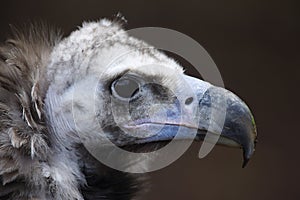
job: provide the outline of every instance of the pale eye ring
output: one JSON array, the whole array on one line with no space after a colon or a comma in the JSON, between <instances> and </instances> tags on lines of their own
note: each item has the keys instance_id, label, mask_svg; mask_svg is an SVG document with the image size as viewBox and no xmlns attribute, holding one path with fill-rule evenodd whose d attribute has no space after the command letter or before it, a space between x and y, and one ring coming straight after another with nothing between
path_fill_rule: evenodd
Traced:
<instances>
[{"instance_id":1,"label":"pale eye ring","mask_svg":"<svg viewBox=\"0 0 300 200\"><path fill-rule=\"evenodd\" d=\"M139 93L140 89L140 83L138 79L136 77L127 75L126 76L122 76L122 77L117 79L112 83L111 87L112 95L121 100L129 100L131 99Z\"/></svg>"}]
</instances>

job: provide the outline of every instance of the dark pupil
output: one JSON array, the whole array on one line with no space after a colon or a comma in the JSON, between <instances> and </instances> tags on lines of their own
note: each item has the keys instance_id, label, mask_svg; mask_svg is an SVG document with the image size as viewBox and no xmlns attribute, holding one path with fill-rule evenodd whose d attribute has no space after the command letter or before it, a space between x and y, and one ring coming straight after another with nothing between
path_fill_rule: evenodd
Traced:
<instances>
[{"instance_id":1,"label":"dark pupil","mask_svg":"<svg viewBox=\"0 0 300 200\"><path fill-rule=\"evenodd\" d=\"M133 96L139 88L139 86L134 80L128 79L121 79L117 81L115 85L115 90L118 95L124 98L129 98Z\"/></svg>"}]
</instances>

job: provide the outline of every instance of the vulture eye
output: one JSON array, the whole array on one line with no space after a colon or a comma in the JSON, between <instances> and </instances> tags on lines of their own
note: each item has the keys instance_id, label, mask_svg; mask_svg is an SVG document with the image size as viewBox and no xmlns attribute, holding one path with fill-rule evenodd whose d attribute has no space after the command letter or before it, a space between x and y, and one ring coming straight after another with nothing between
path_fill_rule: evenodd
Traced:
<instances>
[{"instance_id":1,"label":"vulture eye","mask_svg":"<svg viewBox=\"0 0 300 200\"><path fill-rule=\"evenodd\" d=\"M127 75L125 76L120 77L122 78L117 79L113 82L111 87L112 93L113 95L119 99L123 100L127 100L130 99L136 95L139 91L140 85L138 80L137 77Z\"/></svg>"}]
</instances>

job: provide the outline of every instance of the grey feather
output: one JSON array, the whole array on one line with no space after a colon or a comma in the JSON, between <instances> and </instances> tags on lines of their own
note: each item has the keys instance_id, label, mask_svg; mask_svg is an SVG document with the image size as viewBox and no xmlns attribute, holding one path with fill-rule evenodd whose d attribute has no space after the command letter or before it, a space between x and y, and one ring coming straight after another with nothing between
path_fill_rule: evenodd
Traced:
<instances>
[{"instance_id":1,"label":"grey feather","mask_svg":"<svg viewBox=\"0 0 300 200\"><path fill-rule=\"evenodd\" d=\"M0 187L0 199L22 200L26 199L69 200L79 200L84 198L81 190L88 191L85 199L107 199L109 195L106 191L94 194L85 189L87 185L85 176L82 170L83 166L87 168L94 166L95 160L91 159L90 163L83 160L85 150L82 150L74 137L74 142L66 140L66 135L61 135L51 123L52 117L46 110L51 108L45 106L45 101L49 88L50 82L55 80L52 71L56 71L61 69L47 69L52 55L56 53L52 51L58 44L66 42L66 40L62 41L59 32L42 24L34 24L27 28L21 30L14 28L12 37L4 44L0 46L0 180L2 185ZM131 185L129 182L125 182L124 188L128 188L128 198L134 190L130 190ZM102 165L100 170L103 177L110 169ZM134 181L132 188L137 188L138 181ZM124 180L132 180L126 174ZM113 29L119 29L116 22ZM112 185L116 184L111 180ZM123 192L118 191L120 195ZM120 174L117 179L122 176Z\"/></svg>"}]
</instances>

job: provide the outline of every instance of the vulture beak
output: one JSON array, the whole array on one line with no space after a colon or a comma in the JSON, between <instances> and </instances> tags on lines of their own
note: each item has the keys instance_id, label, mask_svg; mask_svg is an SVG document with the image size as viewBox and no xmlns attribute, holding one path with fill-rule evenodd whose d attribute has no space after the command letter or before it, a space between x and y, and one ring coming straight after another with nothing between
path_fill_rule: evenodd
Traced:
<instances>
[{"instance_id":1,"label":"vulture beak","mask_svg":"<svg viewBox=\"0 0 300 200\"><path fill-rule=\"evenodd\" d=\"M186 81L189 82L190 86L197 91L194 91L198 98L198 102L199 124L196 139L200 140L204 140L208 133L221 136L218 139L217 144L226 145L224 146L243 148L243 167L245 167L255 150L257 135L256 127L253 115L248 107L241 99L231 92L223 88L212 86L208 88L203 95L202 90L197 90L204 83L201 80L186 76ZM207 141L209 142L209 137L207 137Z\"/></svg>"},{"instance_id":2,"label":"vulture beak","mask_svg":"<svg viewBox=\"0 0 300 200\"><path fill-rule=\"evenodd\" d=\"M155 111L151 121L139 123L139 126L143 126L143 131L153 132L159 126L159 131L156 131L155 135L141 139L136 143L146 143L172 140L173 139L190 139L203 140L210 143L214 143L232 147L242 148L244 157L243 168L254 152L255 148L257 134L254 119L248 107L241 99L231 92L223 88L213 86L205 81L184 75L183 78L189 89L184 89L180 88L176 93L179 102L175 103L171 106L162 106ZM165 117L160 113L169 113Z\"/></svg>"}]
</instances>

